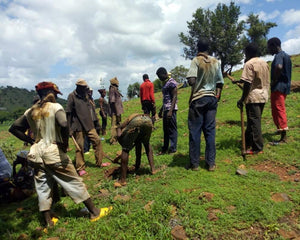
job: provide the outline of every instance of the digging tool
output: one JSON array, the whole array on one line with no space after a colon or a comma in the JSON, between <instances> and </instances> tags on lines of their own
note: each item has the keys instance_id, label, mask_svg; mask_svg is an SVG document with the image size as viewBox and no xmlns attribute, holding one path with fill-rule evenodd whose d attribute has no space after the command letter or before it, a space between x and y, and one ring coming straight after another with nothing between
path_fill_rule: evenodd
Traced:
<instances>
[{"instance_id":1,"label":"digging tool","mask_svg":"<svg viewBox=\"0 0 300 240\"><path fill-rule=\"evenodd\" d=\"M114 159L113 159L107 155L105 153L104 157L111 161L113 163L121 165L120 161L119 163L118 160L122 157L119 155Z\"/></svg>"},{"instance_id":2,"label":"digging tool","mask_svg":"<svg viewBox=\"0 0 300 240\"><path fill-rule=\"evenodd\" d=\"M81 151L81 149L75 139L74 136L71 136L72 139L75 146L78 151Z\"/></svg>"},{"instance_id":3,"label":"digging tool","mask_svg":"<svg viewBox=\"0 0 300 240\"><path fill-rule=\"evenodd\" d=\"M241 129L242 145L241 153L244 161L245 159L246 161L246 149L245 136L244 125L244 121L243 106L240 109L241 125Z\"/></svg>"},{"instance_id":4,"label":"digging tool","mask_svg":"<svg viewBox=\"0 0 300 240\"><path fill-rule=\"evenodd\" d=\"M237 85L240 89L244 89L243 88L242 84L236 81L231 75L227 74L226 76L230 79L232 83Z\"/></svg>"}]
</instances>

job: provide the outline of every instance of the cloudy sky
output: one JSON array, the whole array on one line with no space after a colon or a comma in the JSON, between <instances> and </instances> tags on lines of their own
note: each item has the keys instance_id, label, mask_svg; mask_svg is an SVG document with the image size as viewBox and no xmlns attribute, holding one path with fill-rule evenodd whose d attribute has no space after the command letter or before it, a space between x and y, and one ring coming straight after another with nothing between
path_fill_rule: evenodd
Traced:
<instances>
[{"instance_id":1,"label":"cloudy sky","mask_svg":"<svg viewBox=\"0 0 300 240\"><path fill-rule=\"evenodd\" d=\"M63 98L67 98L68 94L75 89L75 83L78 78L84 78L94 90L94 98L100 97L97 91L100 86L100 78L102 78L105 88L109 88L109 79L117 76L120 82L120 89L126 96L128 84L136 82L142 82L142 75L147 72L151 80L156 80L155 70L162 65L169 71L179 64L189 68L190 61L181 56L183 47L178 38L180 32L187 32L187 21L191 21L193 13L199 8L209 8L213 11L218 2L229 4L230 0L66 0L0 0L0 86L12 86L33 90L35 85L41 81L54 81L63 93ZM234 2L241 7L241 19L245 19L249 13L259 14L261 20L275 22L278 26L270 31L269 37L278 36L282 41L282 48L289 54L300 54L300 7L299 0L238 0Z\"/></svg>"}]
</instances>

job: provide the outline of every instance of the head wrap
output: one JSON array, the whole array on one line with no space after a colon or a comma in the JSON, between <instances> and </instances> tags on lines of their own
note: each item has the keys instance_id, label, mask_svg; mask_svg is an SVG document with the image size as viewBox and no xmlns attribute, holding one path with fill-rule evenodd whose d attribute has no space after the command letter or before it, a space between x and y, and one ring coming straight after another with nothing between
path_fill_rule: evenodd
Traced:
<instances>
[{"instance_id":1,"label":"head wrap","mask_svg":"<svg viewBox=\"0 0 300 240\"><path fill-rule=\"evenodd\" d=\"M37 92L38 91L45 89L49 89L52 90L58 94L59 94L63 95L62 94L59 90L56 84L55 84L51 82L42 82L38 83L35 87Z\"/></svg>"},{"instance_id":2,"label":"head wrap","mask_svg":"<svg viewBox=\"0 0 300 240\"><path fill-rule=\"evenodd\" d=\"M115 85L119 86L119 82L117 78L118 77L113 77L115 78L110 79L110 83L113 85Z\"/></svg>"}]
</instances>

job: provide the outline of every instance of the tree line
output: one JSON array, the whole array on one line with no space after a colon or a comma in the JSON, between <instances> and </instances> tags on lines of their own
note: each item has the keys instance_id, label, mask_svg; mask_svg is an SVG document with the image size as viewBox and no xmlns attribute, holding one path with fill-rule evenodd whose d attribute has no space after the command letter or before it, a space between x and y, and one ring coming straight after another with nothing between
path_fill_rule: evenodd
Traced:
<instances>
[{"instance_id":1,"label":"tree line","mask_svg":"<svg viewBox=\"0 0 300 240\"><path fill-rule=\"evenodd\" d=\"M240 7L233 2L228 5L219 3L214 10L199 8L193 13L192 20L186 24L188 29L186 34L182 32L178 34L179 39L185 46L183 49L184 54L182 55L187 59L191 59L197 55L197 43L200 38L205 38L210 42L209 54L215 57L221 61L221 68L223 73L227 72L231 73L233 67L241 63L244 57L243 50L247 44L254 43L259 47L260 56L263 56L267 54L267 36L271 28L276 27L276 23L259 20L259 16L252 13L248 15L246 20L240 20ZM180 83L184 82L186 74L188 70L183 66L178 66L171 70L171 72L173 78ZM129 99L135 96L139 96L139 83L137 82L128 86L127 95ZM160 81L157 79L153 81L156 92L160 90L162 86Z\"/></svg>"},{"instance_id":2,"label":"tree line","mask_svg":"<svg viewBox=\"0 0 300 240\"><path fill-rule=\"evenodd\" d=\"M34 90L28 91L27 89L14 87L10 86L1 86L0 89L0 124L2 124L7 121L11 121L16 119L22 115L25 111L27 109L32 106L33 101L34 99L37 95L35 91ZM57 102L58 102L64 106L66 106L66 100L59 98L58 97Z\"/></svg>"},{"instance_id":3,"label":"tree line","mask_svg":"<svg viewBox=\"0 0 300 240\"><path fill-rule=\"evenodd\" d=\"M176 67L170 71L171 76L179 83L183 83L186 81L186 77L188 70L188 69L181 65ZM129 85L127 89L127 97L130 99L135 97L139 97L140 83L136 82L134 83ZM162 84L161 80L158 79L158 78L153 81L154 88L154 92L158 92L161 91L163 85Z\"/></svg>"}]
</instances>

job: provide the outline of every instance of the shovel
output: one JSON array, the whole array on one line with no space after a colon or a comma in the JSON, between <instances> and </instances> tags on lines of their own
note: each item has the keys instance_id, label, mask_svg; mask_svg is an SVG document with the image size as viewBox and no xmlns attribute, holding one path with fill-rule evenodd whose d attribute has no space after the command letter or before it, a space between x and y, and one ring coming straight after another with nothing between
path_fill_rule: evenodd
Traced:
<instances>
[{"instance_id":1,"label":"shovel","mask_svg":"<svg viewBox=\"0 0 300 240\"><path fill-rule=\"evenodd\" d=\"M246 150L245 135L244 125L244 121L243 106L240 109L241 125L241 129L242 145L241 153L244 161L245 159L246 161Z\"/></svg>"}]
</instances>

